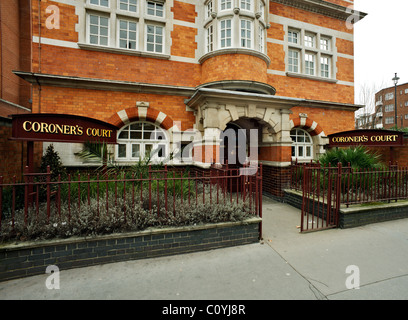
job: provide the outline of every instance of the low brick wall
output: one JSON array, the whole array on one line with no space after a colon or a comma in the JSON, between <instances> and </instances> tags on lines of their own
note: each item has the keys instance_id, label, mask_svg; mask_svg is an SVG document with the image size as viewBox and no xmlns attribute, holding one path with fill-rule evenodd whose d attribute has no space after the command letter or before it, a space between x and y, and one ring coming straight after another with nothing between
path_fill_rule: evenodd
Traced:
<instances>
[{"instance_id":1,"label":"low brick wall","mask_svg":"<svg viewBox=\"0 0 408 320\"><path fill-rule=\"evenodd\" d=\"M408 201L400 201L398 202L394 202L381 204L365 205L354 205L347 208L342 206L339 214L340 228L352 228L369 224L388 221L405 218L408 218ZM289 204L299 209L302 207L302 193L292 190L285 190L285 194L284 201Z\"/></svg>"},{"instance_id":2,"label":"low brick wall","mask_svg":"<svg viewBox=\"0 0 408 320\"><path fill-rule=\"evenodd\" d=\"M400 202L394 202L382 204L373 205L357 206L352 206L348 208L342 208L340 211L340 228L350 228L369 224L394 220L405 218L408 218L408 201L402 201Z\"/></svg>"},{"instance_id":3,"label":"low brick wall","mask_svg":"<svg viewBox=\"0 0 408 320\"><path fill-rule=\"evenodd\" d=\"M50 265L56 265L61 270L107 263L179 254L254 243L259 241L259 226L261 222L261 218L254 218L239 222L234 222L186 227L148 230L134 233L118 234L88 238L79 238L4 245L0 247L0 281L2 281L45 273L46 267Z\"/></svg>"}]
</instances>

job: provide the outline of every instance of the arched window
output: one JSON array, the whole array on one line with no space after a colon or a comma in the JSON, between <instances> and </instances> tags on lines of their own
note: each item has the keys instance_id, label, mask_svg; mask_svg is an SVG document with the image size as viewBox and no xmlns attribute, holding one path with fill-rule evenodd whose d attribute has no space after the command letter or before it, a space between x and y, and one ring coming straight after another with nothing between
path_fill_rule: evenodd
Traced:
<instances>
[{"instance_id":1,"label":"arched window","mask_svg":"<svg viewBox=\"0 0 408 320\"><path fill-rule=\"evenodd\" d=\"M293 129L290 133L293 142L292 147L292 159L305 160L305 159L309 160L313 158L313 144L312 139L308 132L302 129Z\"/></svg>"},{"instance_id":2,"label":"arched window","mask_svg":"<svg viewBox=\"0 0 408 320\"><path fill-rule=\"evenodd\" d=\"M116 147L116 160L122 161L137 161L149 157L153 160L164 160L168 154L169 144L166 132L158 126L149 122L134 122L122 128L118 134L118 144Z\"/></svg>"}]
</instances>

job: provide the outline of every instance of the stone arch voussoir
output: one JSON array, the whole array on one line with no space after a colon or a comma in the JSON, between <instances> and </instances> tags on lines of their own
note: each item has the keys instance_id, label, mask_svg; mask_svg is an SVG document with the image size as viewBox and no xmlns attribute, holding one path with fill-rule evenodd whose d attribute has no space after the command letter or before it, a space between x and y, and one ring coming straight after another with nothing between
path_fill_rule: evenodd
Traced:
<instances>
[{"instance_id":1,"label":"stone arch voussoir","mask_svg":"<svg viewBox=\"0 0 408 320\"><path fill-rule=\"evenodd\" d=\"M153 108L147 107L131 107L133 108L124 109L116 113L109 118L107 122L108 122L120 128L127 124L131 122L137 121L141 121L145 120L154 123L164 129L170 131L179 130L172 118L164 113Z\"/></svg>"}]
</instances>

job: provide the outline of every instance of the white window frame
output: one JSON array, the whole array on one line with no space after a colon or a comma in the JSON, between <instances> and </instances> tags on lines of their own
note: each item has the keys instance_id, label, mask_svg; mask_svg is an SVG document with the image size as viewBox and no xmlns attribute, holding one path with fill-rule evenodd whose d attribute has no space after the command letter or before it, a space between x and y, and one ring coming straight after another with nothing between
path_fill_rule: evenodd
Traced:
<instances>
[{"instance_id":1,"label":"white window frame","mask_svg":"<svg viewBox=\"0 0 408 320\"><path fill-rule=\"evenodd\" d=\"M390 105L385 105L385 112L392 112L396 109L394 109L394 104L388 104Z\"/></svg>"},{"instance_id":2,"label":"white window frame","mask_svg":"<svg viewBox=\"0 0 408 320\"><path fill-rule=\"evenodd\" d=\"M206 53L208 53L214 51L214 28L213 24L209 24L211 25L208 25L205 31L205 41L206 41L205 45Z\"/></svg>"},{"instance_id":3,"label":"white window frame","mask_svg":"<svg viewBox=\"0 0 408 320\"><path fill-rule=\"evenodd\" d=\"M110 43L110 34L111 30L110 25L110 17L107 16L103 14L95 13L91 12L93 13L88 13L86 18L87 18L86 26L87 30L87 42L92 45L95 45L109 47ZM101 27L107 28L109 34L105 35L101 35L100 30L101 32ZM98 18L98 24L91 24L91 17L93 16ZM93 26L98 28L98 32L97 34L91 33L91 27ZM107 26L101 26L101 18L107 19ZM91 40L91 36L96 36L98 40L97 43L92 43ZM106 38L107 42L106 44L101 44L101 38Z\"/></svg>"},{"instance_id":4,"label":"white window frame","mask_svg":"<svg viewBox=\"0 0 408 320\"><path fill-rule=\"evenodd\" d=\"M155 53L164 53L165 39L165 27L166 26L153 23L146 23L145 26L145 51ZM150 27L154 27L154 32L153 34L154 38L154 42L148 42L148 28ZM156 32L156 28L161 28L162 30L162 35L161 33L162 41L161 43L156 42L156 37L161 35L157 35ZM148 46L149 44L153 44L154 48L154 50L148 50ZM157 45L161 45L161 51L157 51L156 48Z\"/></svg>"},{"instance_id":5,"label":"white window frame","mask_svg":"<svg viewBox=\"0 0 408 320\"><path fill-rule=\"evenodd\" d=\"M110 6L110 1L112 0L88 0L88 3L92 5L99 6L105 8L109 8ZM106 6L101 4L102 2L103 1L107 1L107 5ZM93 3L96 2L98 3Z\"/></svg>"},{"instance_id":6,"label":"white window frame","mask_svg":"<svg viewBox=\"0 0 408 320\"><path fill-rule=\"evenodd\" d=\"M392 92L391 93L387 93L386 92L385 97L386 102L387 100L391 100L394 99L394 93Z\"/></svg>"},{"instance_id":7,"label":"white window frame","mask_svg":"<svg viewBox=\"0 0 408 320\"><path fill-rule=\"evenodd\" d=\"M213 1L211 0L206 4L206 18L207 18L211 17L212 11L213 13Z\"/></svg>"},{"instance_id":8,"label":"white window frame","mask_svg":"<svg viewBox=\"0 0 408 320\"><path fill-rule=\"evenodd\" d=\"M222 11L228 10L232 9L233 1L234 0L219 0L219 10Z\"/></svg>"},{"instance_id":9,"label":"white window frame","mask_svg":"<svg viewBox=\"0 0 408 320\"><path fill-rule=\"evenodd\" d=\"M261 25L259 25L258 30L258 51L260 51L262 53L266 52L265 51L265 28Z\"/></svg>"},{"instance_id":10,"label":"white window frame","mask_svg":"<svg viewBox=\"0 0 408 320\"><path fill-rule=\"evenodd\" d=\"M131 21L133 20L119 18L118 20L117 18L117 47L123 49L134 50L138 50L138 23L135 21ZM126 48L121 47L120 44L121 40L124 40L124 38L121 38L121 31L125 29L121 29L121 22L126 22L127 26L126 33ZM136 30L129 30L129 25L130 23L135 24L136 28ZM136 37L135 39L130 39L129 36L130 32L134 32ZM135 47L133 48L129 48L129 44L130 42L134 42L135 43Z\"/></svg>"},{"instance_id":11,"label":"white window frame","mask_svg":"<svg viewBox=\"0 0 408 320\"><path fill-rule=\"evenodd\" d=\"M289 26L288 25L286 39L286 72L287 76L311 79L315 79L320 81L337 82L336 77L336 71L335 64L337 60L337 55L336 48L332 45L333 41L333 37L326 34L322 34L307 30ZM290 55L290 51L297 51L299 55L299 67L298 72L294 71L296 69L293 63L293 59Z\"/></svg>"},{"instance_id":12,"label":"white window frame","mask_svg":"<svg viewBox=\"0 0 408 320\"><path fill-rule=\"evenodd\" d=\"M239 8L242 10L251 11L253 10L252 5L253 7L252 0L239 0Z\"/></svg>"},{"instance_id":13,"label":"white window frame","mask_svg":"<svg viewBox=\"0 0 408 320\"><path fill-rule=\"evenodd\" d=\"M247 19L240 19L239 24L240 22L239 35L240 33L239 39L240 43L240 47L243 48L252 49L253 47L253 40L252 42L253 34L253 23L251 20ZM244 38L242 35L243 31L245 34ZM244 22L244 27L243 25Z\"/></svg>"},{"instance_id":14,"label":"white window frame","mask_svg":"<svg viewBox=\"0 0 408 320\"><path fill-rule=\"evenodd\" d=\"M138 13L139 9L139 2L140 0L117 0L117 7L119 10L128 12L133 13ZM121 7L122 3L124 5L126 5L127 9L122 9ZM135 7L136 9L135 11L131 10L130 11L130 7ZM130 1L134 1L135 3L136 4L130 3Z\"/></svg>"},{"instance_id":15,"label":"white window frame","mask_svg":"<svg viewBox=\"0 0 408 320\"><path fill-rule=\"evenodd\" d=\"M304 46L308 48L316 48L316 35L309 33L305 33L304 38Z\"/></svg>"},{"instance_id":16,"label":"white window frame","mask_svg":"<svg viewBox=\"0 0 408 320\"><path fill-rule=\"evenodd\" d=\"M288 42L292 44L297 44L299 45L300 36L300 32L296 30L288 30Z\"/></svg>"},{"instance_id":17,"label":"white window frame","mask_svg":"<svg viewBox=\"0 0 408 320\"><path fill-rule=\"evenodd\" d=\"M305 62L304 68L305 66L305 74L308 75L315 76L316 74L316 55L313 53L311 53L307 52L306 54L305 52L304 64Z\"/></svg>"},{"instance_id":18,"label":"white window frame","mask_svg":"<svg viewBox=\"0 0 408 320\"><path fill-rule=\"evenodd\" d=\"M313 140L309 133L303 129L297 128L293 128L290 133L291 138L293 142L292 143L292 159L294 160L298 159L299 160L309 160L313 159Z\"/></svg>"},{"instance_id":19,"label":"white window frame","mask_svg":"<svg viewBox=\"0 0 408 320\"><path fill-rule=\"evenodd\" d=\"M385 117L385 124L394 124L394 117Z\"/></svg>"},{"instance_id":20,"label":"white window frame","mask_svg":"<svg viewBox=\"0 0 408 320\"><path fill-rule=\"evenodd\" d=\"M165 18L165 3L163 2L151 0L146 0L146 4L145 2L146 8L146 15L149 16L161 18ZM154 4L153 13L154 14L149 13L149 4ZM157 13L161 11L162 15L158 15ZM158 10L158 6L160 6L163 8L159 9Z\"/></svg>"},{"instance_id":21,"label":"white window frame","mask_svg":"<svg viewBox=\"0 0 408 320\"><path fill-rule=\"evenodd\" d=\"M331 49L331 42L330 38L323 36L320 37L320 42L319 47L320 45L320 50L326 51L330 51Z\"/></svg>"},{"instance_id":22,"label":"white window frame","mask_svg":"<svg viewBox=\"0 0 408 320\"><path fill-rule=\"evenodd\" d=\"M289 72L298 73L300 73L301 67L300 62L300 58L301 54L299 50L289 49L288 56L288 68ZM294 57L293 54L296 54L297 56L298 57ZM297 68L297 70L296 70L293 68Z\"/></svg>"},{"instance_id":23,"label":"white window frame","mask_svg":"<svg viewBox=\"0 0 408 320\"><path fill-rule=\"evenodd\" d=\"M223 49L226 48L231 48L233 45L233 38L232 19L223 19L219 21L219 48ZM228 27L226 26L225 30L222 27L222 26L225 21L225 23L229 22L230 26ZM229 29L230 33L230 36L228 37L226 36ZM230 45L226 45L227 40L230 40ZM225 37L222 37L223 31L225 31L225 36ZM225 45L223 46L222 44L223 40L225 41Z\"/></svg>"},{"instance_id":24,"label":"white window frame","mask_svg":"<svg viewBox=\"0 0 408 320\"><path fill-rule=\"evenodd\" d=\"M118 143L115 147L115 160L119 162L125 162L138 161L143 159L146 155L146 145L152 145L152 151L157 150L158 147L164 147L164 153L160 158L156 152L151 159L154 163L154 161L161 161L167 158L169 154L170 149L169 148L170 146L168 133L157 125L151 122L145 121L136 121L129 124L120 129L117 135L117 141ZM140 133L141 137L140 139L132 138L130 136L130 132L135 132L137 130L132 130L132 126L137 126L141 125L141 130L137 132ZM153 131L155 135L151 140L151 133L149 138L148 136L149 132L145 132L145 125L148 125L154 127ZM124 157L119 157L119 149L125 144L126 156ZM133 146L139 146L139 156L134 157L132 153ZM127 138L120 138L120 136L125 129L129 134ZM164 139L157 139L157 133L160 133L160 136L164 137Z\"/></svg>"},{"instance_id":25,"label":"white window frame","mask_svg":"<svg viewBox=\"0 0 408 320\"><path fill-rule=\"evenodd\" d=\"M320 59L320 76L324 78L331 78L331 58L327 56L321 56Z\"/></svg>"}]
</instances>

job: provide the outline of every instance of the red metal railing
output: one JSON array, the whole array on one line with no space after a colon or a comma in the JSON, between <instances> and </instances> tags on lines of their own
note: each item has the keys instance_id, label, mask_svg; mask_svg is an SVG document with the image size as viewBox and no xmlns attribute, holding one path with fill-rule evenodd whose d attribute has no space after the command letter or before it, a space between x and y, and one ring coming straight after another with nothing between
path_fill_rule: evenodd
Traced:
<instances>
[{"instance_id":1,"label":"red metal railing","mask_svg":"<svg viewBox=\"0 0 408 320\"><path fill-rule=\"evenodd\" d=\"M311 163L303 164L294 163L291 167L291 189L300 191L304 188L305 168L310 171L311 177L315 178L311 186L314 190L309 190L312 194L321 193L326 193L331 189L327 189L328 179L327 181L328 172L335 172L336 176L339 180L339 195L340 203L348 206L354 204L358 204L374 202L387 202L408 199L408 168L404 167L400 167L396 164L390 164L388 168L376 169L367 169L355 170L350 166L344 167L339 164L339 167L322 167L317 163L309 164ZM314 177L321 177L318 179Z\"/></svg>"},{"instance_id":2,"label":"red metal railing","mask_svg":"<svg viewBox=\"0 0 408 320\"><path fill-rule=\"evenodd\" d=\"M291 188L295 190L302 190L302 210L301 231L307 231L328 228L337 227L339 223L338 216L341 204L347 207L351 205L377 202L381 203L408 199L408 168L397 167L398 165L390 165L388 168L367 170L354 170L351 166L344 167L339 163L337 167L322 167L318 164L294 164L292 167L292 173Z\"/></svg>"},{"instance_id":3,"label":"red metal railing","mask_svg":"<svg viewBox=\"0 0 408 320\"><path fill-rule=\"evenodd\" d=\"M28 216L34 214L38 220L45 216L48 224L51 217L61 216L61 208L63 204L65 217L70 220L72 216L79 213L93 202L96 206L98 217L102 211L107 214L113 210L126 221L130 208L124 203L140 203L153 214L159 215L175 215L180 205L196 206L200 204L225 204L230 203L241 205L252 215L262 217L262 165L254 175L242 175L239 169L212 166L210 170L206 170L183 173L165 166L161 169L155 171L150 167L142 172L126 172L110 175L70 174L63 180L60 175L55 181L51 181L51 173L49 167L47 173L28 173L28 167L23 177L23 182L18 183L14 177L12 183L2 183L4 178L0 177L0 231L4 219L14 227L16 214L24 214L24 224L27 224Z\"/></svg>"}]
</instances>

